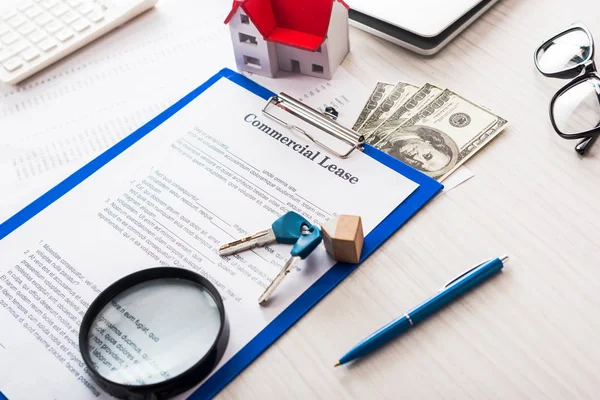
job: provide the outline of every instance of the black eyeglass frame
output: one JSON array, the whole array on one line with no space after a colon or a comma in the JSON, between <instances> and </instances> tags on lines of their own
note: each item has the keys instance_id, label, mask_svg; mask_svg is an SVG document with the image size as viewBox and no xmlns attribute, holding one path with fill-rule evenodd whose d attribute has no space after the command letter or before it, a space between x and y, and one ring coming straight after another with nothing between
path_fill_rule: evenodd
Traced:
<instances>
[{"instance_id":1,"label":"black eyeglass frame","mask_svg":"<svg viewBox=\"0 0 600 400\"><path fill-rule=\"evenodd\" d=\"M593 144L600 134L600 125L585 132L566 134L568 133L561 132L556 123L553 110L557 98L575 86L586 80L595 79L600 80L594 60L595 50L593 37L586 25L581 22L575 22L565 29L549 39L545 40L541 45L537 47L534 53L534 62L539 72L546 77L572 80L556 92L550 102L549 111L551 124L558 135L563 138L571 140L576 139L583 139L575 146L575 150L581 155L584 155L587 150ZM552 72L544 72L538 63L538 53L547 46L547 44L565 35L571 31L584 31L589 40L590 53L587 59L572 67L567 67L560 71Z\"/></svg>"}]
</instances>

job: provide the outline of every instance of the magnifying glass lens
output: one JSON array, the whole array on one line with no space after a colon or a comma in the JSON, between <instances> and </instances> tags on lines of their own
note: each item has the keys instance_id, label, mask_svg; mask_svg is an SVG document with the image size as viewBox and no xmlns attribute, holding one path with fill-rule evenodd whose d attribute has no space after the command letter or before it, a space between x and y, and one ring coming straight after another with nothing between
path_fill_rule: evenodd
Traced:
<instances>
[{"instance_id":1,"label":"magnifying glass lens","mask_svg":"<svg viewBox=\"0 0 600 400\"><path fill-rule=\"evenodd\" d=\"M188 370L202 359L209 351L218 337L221 325L220 312L215 299L204 287L190 280L170 278L150 280L140 283L118 294L98 313L89 329L87 351L97 374L107 380L118 384L132 386L150 385L166 381Z\"/></svg>"}]
</instances>

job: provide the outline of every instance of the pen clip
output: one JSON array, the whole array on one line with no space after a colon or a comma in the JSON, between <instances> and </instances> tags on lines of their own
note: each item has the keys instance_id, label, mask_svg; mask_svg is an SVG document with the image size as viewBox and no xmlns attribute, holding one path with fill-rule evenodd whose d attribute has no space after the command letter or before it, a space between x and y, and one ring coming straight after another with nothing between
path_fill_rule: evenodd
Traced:
<instances>
[{"instance_id":1,"label":"pen clip","mask_svg":"<svg viewBox=\"0 0 600 400\"><path fill-rule=\"evenodd\" d=\"M442 290L446 288L455 282L471 272L479 267L484 264L490 261L490 259L489 259L480 263L463 273L456 277L441 288L440 290Z\"/></svg>"}]
</instances>

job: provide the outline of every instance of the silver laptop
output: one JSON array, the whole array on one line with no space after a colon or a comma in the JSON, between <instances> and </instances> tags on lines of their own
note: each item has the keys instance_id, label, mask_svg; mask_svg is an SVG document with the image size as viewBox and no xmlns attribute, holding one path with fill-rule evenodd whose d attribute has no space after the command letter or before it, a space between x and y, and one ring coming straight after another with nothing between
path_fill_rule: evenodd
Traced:
<instances>
[{"instance_id":1,"label":"silver laptop","mask_svg":"<svg viewBox=\"0 0 600 400\"><path fill-rule=\"evenodd\" d=\"M468 26L500 0L344 0L349 6L350 24L356 27L415 52L426 55L432 55L440 50Z\"/></svg>"}]
</instances>

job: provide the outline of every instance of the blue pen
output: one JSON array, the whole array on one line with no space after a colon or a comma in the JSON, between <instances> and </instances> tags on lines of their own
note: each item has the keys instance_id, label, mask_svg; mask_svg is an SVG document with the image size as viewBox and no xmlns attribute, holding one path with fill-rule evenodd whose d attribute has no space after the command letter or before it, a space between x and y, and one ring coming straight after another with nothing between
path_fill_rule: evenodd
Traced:
<instances>
[{"instance_id":1,"label":"blue pen","mask_svg":"<svg viewBox=\"0 0 600 400\"><path fill-rule=\"evenodd\" d=\"M500 271L508 260L508 256L502 256L502 257L489 260L482 263L476 266L454 279L446 285L434 295L402 316L390 322L364 339L342 357L335 365L336 367L361 357L373 351L395 337L403 333L466 292L477 286L496 273Z\"/></svg>"}]
</instances>

